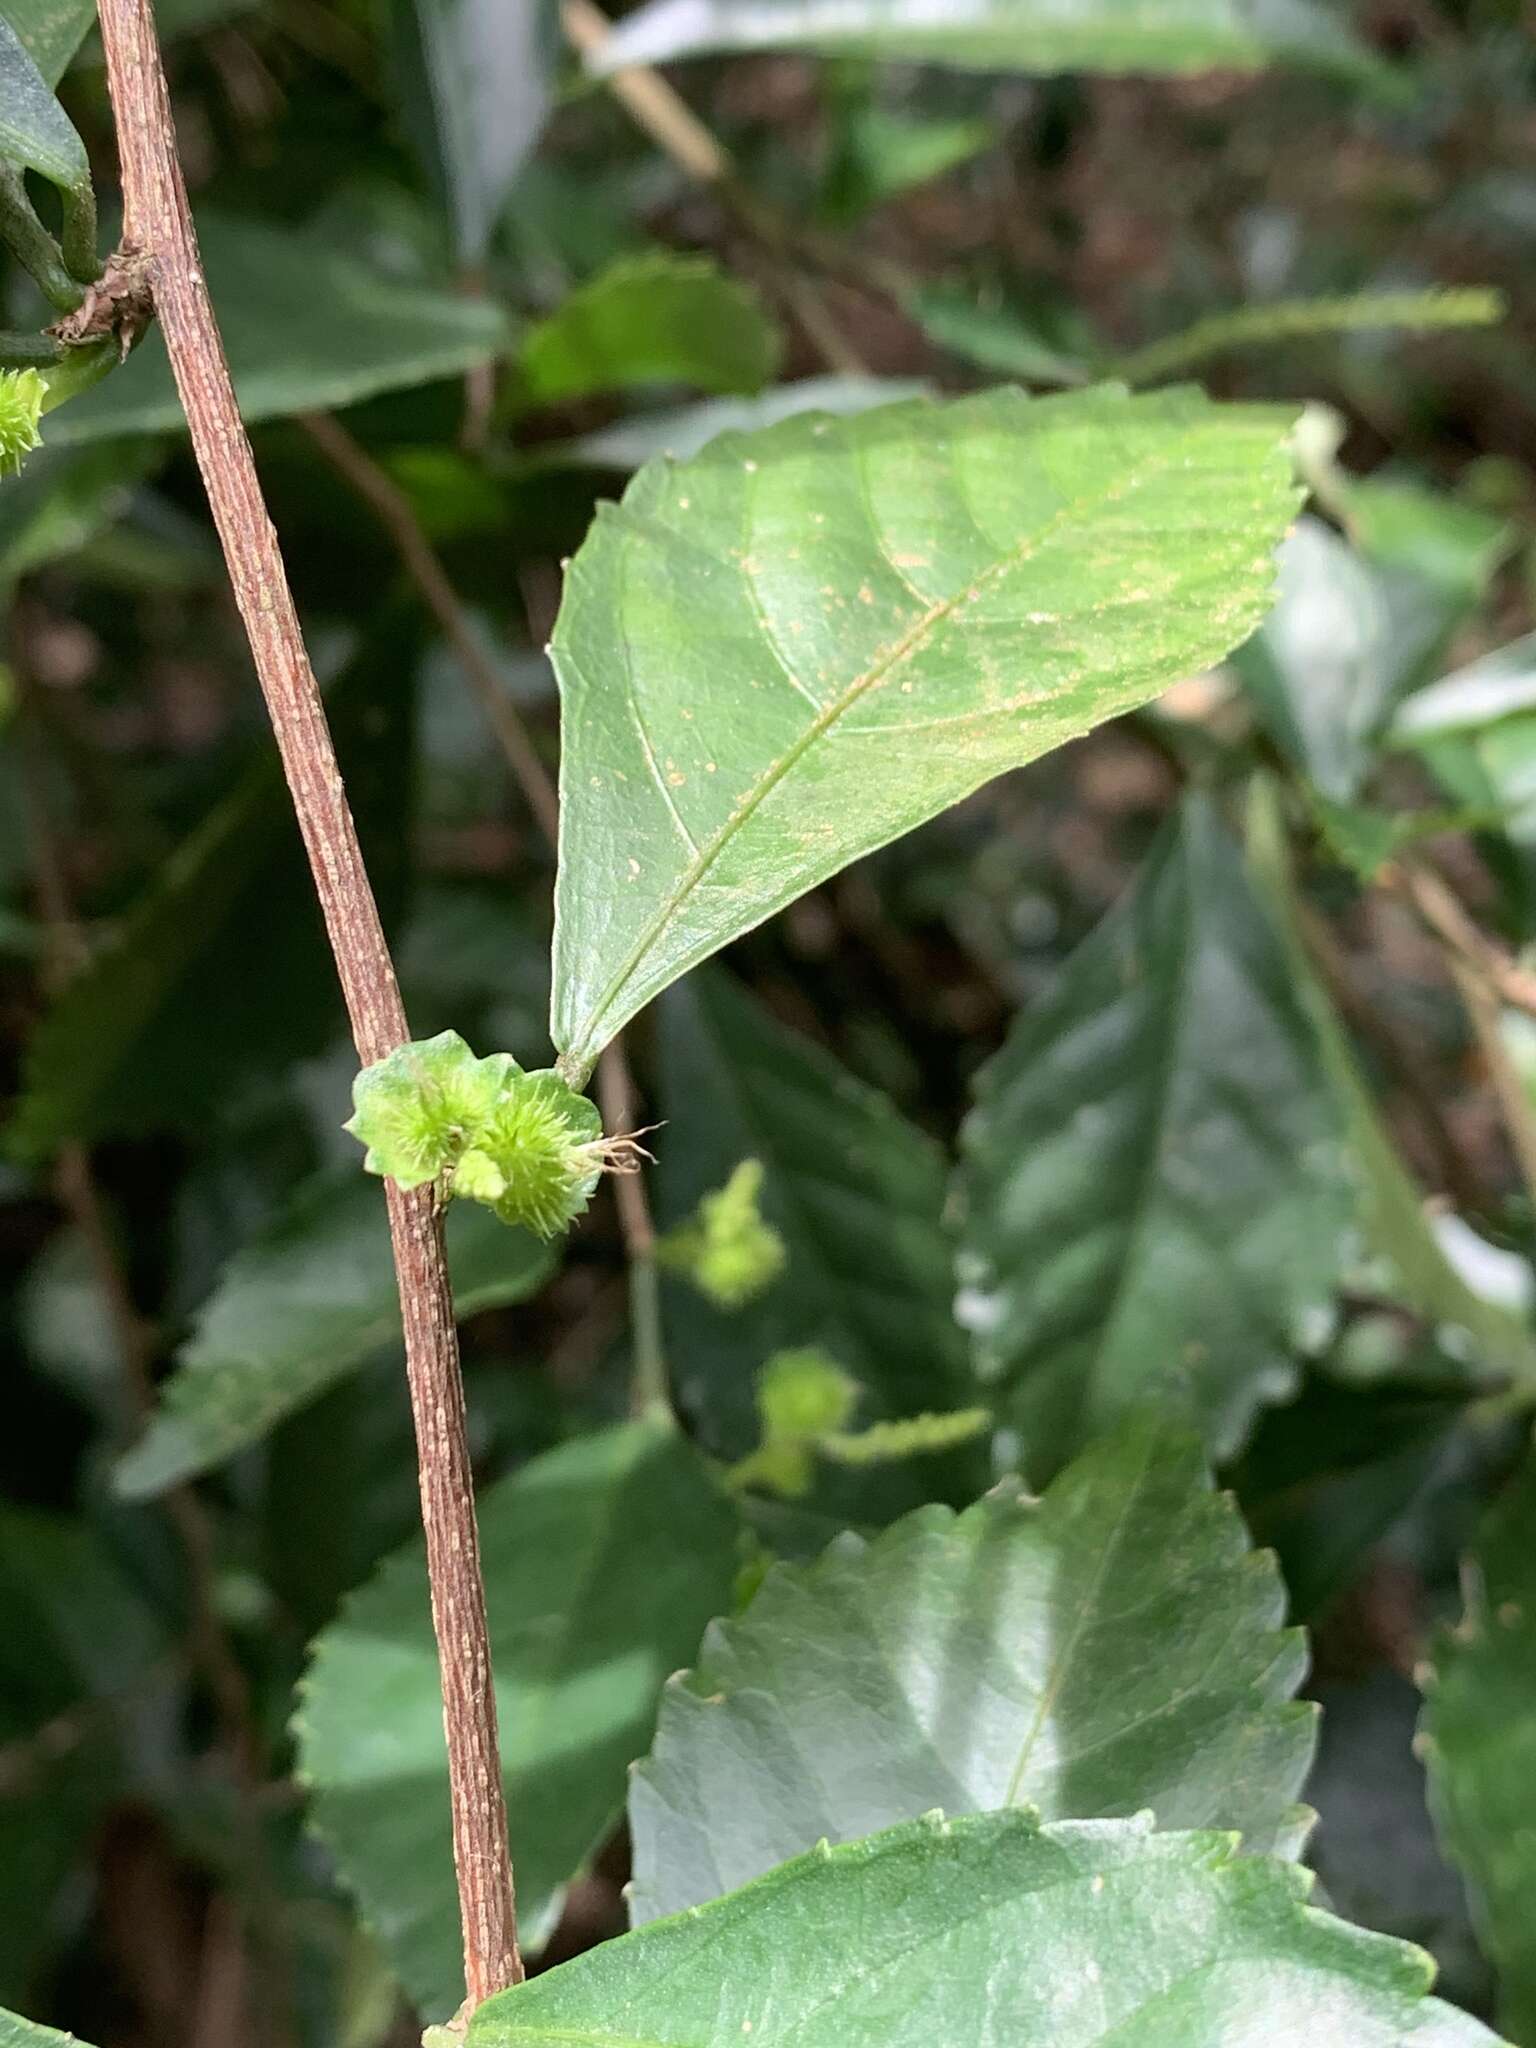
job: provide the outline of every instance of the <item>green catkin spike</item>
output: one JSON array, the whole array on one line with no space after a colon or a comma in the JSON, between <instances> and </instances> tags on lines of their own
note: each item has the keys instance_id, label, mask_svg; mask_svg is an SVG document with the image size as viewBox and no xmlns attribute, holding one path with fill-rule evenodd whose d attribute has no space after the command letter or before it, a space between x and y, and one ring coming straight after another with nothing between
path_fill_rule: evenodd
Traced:
<instances>
[{"instance_id":1,"label":"green catkin spike","mask_svg":"<svg viewBox=\"0 0 1536 2048\"><path fill-rule=\"evenodd\" d=\"M818 1439L818 1450L836 1462L853 1466L896 1461L945 1451L975 1438L988 1428L993 1418L985 1407L928 1414L874 1424L859 1432L826 1434Z\"/></svg>"}]
</instances>

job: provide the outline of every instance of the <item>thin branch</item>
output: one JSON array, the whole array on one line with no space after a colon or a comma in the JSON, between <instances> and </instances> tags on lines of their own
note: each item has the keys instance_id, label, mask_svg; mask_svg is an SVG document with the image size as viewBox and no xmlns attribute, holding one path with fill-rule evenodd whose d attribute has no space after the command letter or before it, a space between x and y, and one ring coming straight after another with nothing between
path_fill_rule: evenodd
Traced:
<instances>
[{"instance_id":1,"label":"thin branch","mask_svg":"<svg viewBox=\"0 0 1536 2048\"><path fill-rule=\"evenodd\" d=\"M122 173L125 239L142 261L298 818L361 1062L371 1065L409 1038L407 1022L277 542L264 502L208 296L177 152L168 93L148 0L98 0ZM407 1193L385 1183L416 1435L427 1562L440 1664L468 2004L473 2005L522 1977L457 1335L441 1223L430 1188Z\"/></svg>"},{"instance_id":2,"label":"thin branch","mask_svg":"<svg viewBox=\"0 0 1536 2048\"><path fill-rule=\"evenodd\" d=\"M666 80L647 66L616 69L603 81L641 129L690 178L714 191L763 252L774 285L829 368L845 375L869 375L868 366L830 314L814 284L796 269L791 253L795 237L790 222L746 188L725 148ZM582 56L596 57L612 34L609 20L594 0L562 0L561 17L567 39Z\"/></svg>"},{"instance_id":3,"label":"thin branch","mask_svg":"<svg viewBox=\"0 0 1536 2048\"><path fill-rule=\"evenodd\" d=\"M672 1417L668 1372L663 1344L655 1231L642 1173L615 1175L614 1194L629 1268L632 1345L634 1357L633 1406L637 1417ZM615 1136L635 1129L632 1080L621 1037L614 1039L599 1057L598 1087L605 1128Z\"/></svg>"},{"instance_id":4,"label":"thin branch","mask_svg":"<svg viewBox=\"0 0 1536 2048\"><path fill-rule=\"evenodd\" d=\"M1536 1017L1536 974L1525 968L1483 931L1450 886L1435 870L1422 861L1402 862L1385 872L1382 879L1409 900L1429 929L1491 984L1502 1001Z\"/></svg>"},{"instance_id":5,"label":"thin branch","mask_svg":"<svg viewBox=\"0 0 1536 2048\"><path fill-rule=\"evenodd\" d=\"M391 539L405 571L439 623L545 836L554 844L558 836L559 806L555 787L495 667L473 631L439 557L416 518L407 496L337 420L326 414L301 415L301 424L336 470L375 513Z\"/></svg>"}]
</instances>

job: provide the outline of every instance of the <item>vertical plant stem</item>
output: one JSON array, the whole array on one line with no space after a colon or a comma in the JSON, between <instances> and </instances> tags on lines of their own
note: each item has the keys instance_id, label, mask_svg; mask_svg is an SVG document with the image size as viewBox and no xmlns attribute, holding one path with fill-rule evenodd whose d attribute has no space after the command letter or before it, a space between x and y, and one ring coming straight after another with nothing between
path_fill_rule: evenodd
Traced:
<instances>
[{"instance_id":1,"label":"vertical plant stem","mask_svg":"<svg viewBox=\"0 0 1536 2048\"><path fill-rule=\"evenodd\" d=\"M155 306L302 834L360 1059L371 1065L409 1038L405 1014L273 528L265 507L204 279L176 148L168 92L148 0L98 0L122 172L125 244L138 255ZM418 1450L421 1501L444 1705L455 1860L464 1944L467 2003L471 2006L522 1977L457 1336L440 1218L429 1188L408 1193L385 1183Z\"/></svg>"}]
</instances>

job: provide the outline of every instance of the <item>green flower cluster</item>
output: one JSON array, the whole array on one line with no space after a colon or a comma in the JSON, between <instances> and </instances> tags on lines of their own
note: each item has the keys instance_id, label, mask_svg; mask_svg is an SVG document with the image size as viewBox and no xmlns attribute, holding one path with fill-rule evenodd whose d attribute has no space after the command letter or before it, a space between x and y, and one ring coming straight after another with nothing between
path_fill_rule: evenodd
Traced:
<instances>
[{"instance_id":1,"label":"green flower cluster","mask_svg":"<svg viewBox=\"0 0 1536 2048\"><path fill-rule=\"evenodd\" d=\"M764 1219L758 1206L764 1171L758 1159L741 1160L722 1189L703 1195L694 1216L667 1234L657 1246L662 1264L684 1275L710 1300L723 1310L736 1310L758 1296L778 1278L787 1262L784 1244L778 1232Z\"/></svg>"},{"instance_id":2,"label":"green flower cluster","mask_svg":"<svg viewBox=\"0 0 1536 2048\"><path fill-rule=\"evenodd\" d=\"M446 1031L431 1039L407 1044L360 1073L354 1085L354 1115L344 1127L366 1146L365 1168L409 1189L433 1182L444 1198L461 1195L490 1207L503 1221L548 1238L559 1233L584 1211L603 1171L633 1171L640 1155L631 1138L605 1139L598 1109L549 1069L527 1072L506 1052L478 1058L456 1032Z\"/></svg>"},{"instance_id":3,"label":"green flower cluster","mask_svg":"<svg viewBox=\"0 0 1536 2048\"><path fill-rule=\"evenodd\" d=\"M48 388L37 369L0 371L0 477L19 473L27 455L41 445L40 421Z\"/></svg>"}]
</instances>

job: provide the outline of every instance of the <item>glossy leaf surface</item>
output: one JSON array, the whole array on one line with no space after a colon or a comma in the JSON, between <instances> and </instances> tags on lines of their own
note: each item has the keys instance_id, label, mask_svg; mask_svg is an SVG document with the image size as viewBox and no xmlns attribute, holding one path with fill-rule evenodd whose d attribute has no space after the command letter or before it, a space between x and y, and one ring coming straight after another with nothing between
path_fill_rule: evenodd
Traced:
<instances>
[{"instance_id":1,"label":"glossy leaf surface","mask_svg":"<svg viewBox=\"0 0 1536 2048\"><path fill-rule=\"evenodd\" d=\"M723 1900L637 1931L481 2005L470 2025L467 2048L737 2048L747 2038L758 2048L931 2048L934 2043L994 2043L1034 2048L1226 2048L1259 2041L1272 2048L1473 2048L1494 2039L1478 2022L1426 1998L1433 1968L1419 1950L1361 1932L1305 1906L1308 1877L1294 1866L1234 1857L1230 1836L1150 1833L1142 1821L1041 1825L1018 1812L950 1821L934 1816L839 1849L814 1851Z\"/></svg>"},{"instance_id":2,"label":"glossy leaf surface","mask_svg":"<svg viewBox=\"0 0 1536 2048\"><path fill-rule=\"evenodd\" d=\"M954 1815L1024 1805L1049 1820L1154 1812L1160 1825L1237 1827L1257 1849L1298 1841L1295 1804L1312 1755L1316 1710L1291 1698L1305 1669L1300 1632L1281 1630L1285 1594L1272 1561L1252 1554L1235 1508L1212 1491L1198 1442L1148 1420L1094 1446L1037 1501L1006 1485L957 1516L937 1506L916 1510L869 1543L843 1536L812 1567L776 1567L741 1618L712 1626L695 1669L668 1682L653 1750L631 1784L632 1914L637 1924L718 1896L822 1840L845 1841L937 1808Z\"/></svg>"}]
</instances>

